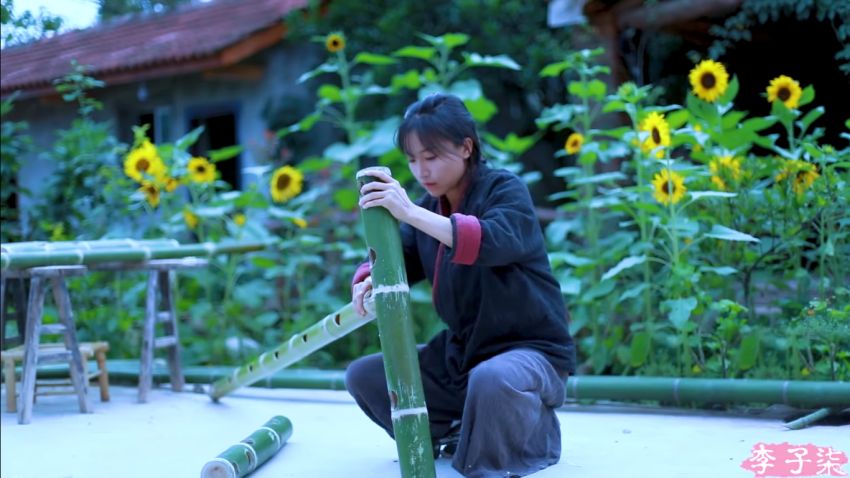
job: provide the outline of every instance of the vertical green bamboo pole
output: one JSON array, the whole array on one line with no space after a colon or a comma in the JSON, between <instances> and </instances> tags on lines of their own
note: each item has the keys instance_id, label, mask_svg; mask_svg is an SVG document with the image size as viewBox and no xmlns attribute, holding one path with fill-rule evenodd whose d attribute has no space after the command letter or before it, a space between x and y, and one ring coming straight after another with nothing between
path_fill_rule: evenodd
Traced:
<instances>
[{"instance_id":1,"label":"vertical green bamboo pole","mask_svg":"<svg viewBox=\"0 0 850 478\"><path fill-rule=\"evenodd\" d=\"M409 307L409 293L398 222L385 208L370 208L361 211L369 253L374 300L391 408L393 428L403 478L435 478L435 470L428 415L426 407ZM391 175L389 168L374 167L361 169L356 175L358 187L377 179L364 173L373 170L379 170Z\"/></svg>"},{"instance_id":2,"label":"vertical green bamboo pole","mask_svg":"<svg viewBox=\"0 0 850 478\"><path fill-rule=\"evenodd\" d=\"M204 465L201 472L201 478L241 478L251 473L267 461L281 449L292 433L292 423L288 418L279 415L271 418L261 427L240 442L232 446Z\"/></svg>"}]
</instances>

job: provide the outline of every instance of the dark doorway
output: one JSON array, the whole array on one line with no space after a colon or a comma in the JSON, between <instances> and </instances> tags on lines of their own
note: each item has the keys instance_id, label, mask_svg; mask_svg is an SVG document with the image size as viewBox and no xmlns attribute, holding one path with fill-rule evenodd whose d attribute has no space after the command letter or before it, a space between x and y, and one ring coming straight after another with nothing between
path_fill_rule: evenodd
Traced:
<instances>
[{"instance_id":1,"label":"dark doorway","mask_svg":"<svg viewBox=\"0 0 850 478\"><path fill-rule=\"evenodd\" d=\"M208 152L238 144L236 129L236 115L231 112L207 115L194 115L189 122L190 130L202 125L204 126L204 131L196 142L190 149L190 154L208 157ZM241 157L238 155L232 158L216 163L216 167L220 173L220 178L229 184L235 190L241 189L240 172Z\"/></svg>"}]
</instances>

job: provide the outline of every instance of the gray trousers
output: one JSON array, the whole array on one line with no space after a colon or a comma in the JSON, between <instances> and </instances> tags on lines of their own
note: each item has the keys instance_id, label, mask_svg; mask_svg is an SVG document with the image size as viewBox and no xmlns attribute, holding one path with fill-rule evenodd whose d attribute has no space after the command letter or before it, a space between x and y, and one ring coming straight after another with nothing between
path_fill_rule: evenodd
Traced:
<instances>
[{"instance_id":1,"label":"gray trousers","mask_svg":"<svg viewBox=\"0 0 850 478\"><path fill-rule=\"evenodd\" d=\"M445 358L436 356L426 346L419 349L420 366L432 437L435 443L449 432L453 422L459 420L461 424L458 446L452 460L452 466L467 478L514 477L533 473L559 462L561 448L560 425L554 410L565 401L565 378L560 376L541 353L527 349L512 350L493 357L475 366L468 375L464 388L459 389L450 384L458 382L448 378L444 368ZM367 416L393 436L391 415L382 355L378 353L360 358L351 363L346 372L346 387Z\"/></svg>"}]
</instances>

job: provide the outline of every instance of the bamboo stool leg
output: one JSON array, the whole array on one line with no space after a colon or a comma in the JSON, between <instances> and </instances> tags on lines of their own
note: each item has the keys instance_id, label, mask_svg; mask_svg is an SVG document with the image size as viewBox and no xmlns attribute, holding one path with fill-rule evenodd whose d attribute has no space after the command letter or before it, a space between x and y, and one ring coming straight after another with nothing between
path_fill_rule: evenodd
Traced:
<instances>
[{"instance_id":1,"label":"bamboo stool leg","mask_svg":"<svg viewBox=\"0 0 850 478\"><path fill-rule=\"evenodd\" d=\"M6 411L13 413L17 411L16 400L16 380L14 360L10 358L3 360L4 375L4 379L6 383L7 400L6 401Z\"/></svg>"},{"instance_id":2,"label":"bamboo stool leg","mask_svg":"<svg viewBox=\"0 0 850 478\"><path fill-rule=\"evenodd\" d=\"M96 349L95 355L99 372L98 378L100 391L100 398L101 402L106 402L110 400L109 389L109 383L105 351L106 353L106 347Z\"/></svg>"},{"instance_id":3,"label":"bamboo stool leg","mask_svg":"<svg viewBox=\"0 0 850 478\"><path fill-rule=\"evenodd\" d=\"M164 322L164 328L166 335L173 337L173 343L167 347L167 358L170 370L171 383L173 391L182 391L184 384L184 378L182 373L181 364L179 337L176 320L176 304L173 296L176 274L171 270L159 272L159 277L160 291L162 295L162 306L167 317Z\"/></svg>"},{"instance_id":4,"label":"bamboo stool leg","mask_svg":"<svg viewBox=\"0 0 850 478\"><path fill-rule=\"evenodd\" d=\"M157 300L158 275L158 271L150 271L148 275L145 318L144 317L142 348L141 353L138 398L138 402L143 403L147 402L149 392L152 386L152 375L154 348L154 341L157 310L156 298Z\"/></svg>"},{"instance_id":5,"label":"bamboo stool leg","mask_svg":"<svg viewBox=\"0 0 850 478\"><path fill-rule=\"evenodd\" d=\"M65 327L64 334L64 340L66 348L71 353L71 359L69 366L72 383L77 394L81 413L90 413L92 409L87 392L88 380L88 372L85 360L82 356L76 334L76 328L69 293L63 276L51 278L53 287L54 297L57 306L59 318Z\"/></svg>"},{"instance_id":6,"label":"bamboo stool leg","mask_svg":"<svg viewBox=\"0 0 850 478\"><path fill-rule=\"evenodd\" d=\"M31 419L35 387L36 371L40 334L45 293L43 279L36 277L32 277L27 314L28 319L26 324L24 357L22 369L22 383L20 395L21 405L18 411L18 424L28 424Z\"/></svg>"},{"instance_id":7,"label":"bamboo stool leg","mask_svg":"<svg viewBox=\"0 0 850 478\"><path fill-rule=\"evenodd\" d=\"M7 303L6 301L7 281L6 277L0 277L0 348L5 348L6 342L5 334L7 313L6 307Z\"/></svg>"}]
</instances>

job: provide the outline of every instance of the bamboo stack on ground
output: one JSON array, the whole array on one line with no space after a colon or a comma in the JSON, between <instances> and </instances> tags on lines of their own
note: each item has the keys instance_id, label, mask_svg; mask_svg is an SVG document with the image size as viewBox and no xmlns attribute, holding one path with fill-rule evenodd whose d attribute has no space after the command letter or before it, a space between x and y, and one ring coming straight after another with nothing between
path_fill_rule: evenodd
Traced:
<instances>
[{"instance_id":1,"label":"bamboo stack on ground","mask_svg":"<svg viewBox=\"0 0 850 478\"><path fill-rule=\"evenodd\" d=\"M409 292L398 222L384 207L361 210L371 266L372 289L390 400L393 429L403 478L429 478L435 476L433 452L430 434L429 421L421 379L416 345L410 315ZM364 168L356 174L358 187L378 179L366 174L371 170L379 170L390 175L388 167Z\"/></svg>"},{"instance_id":2,"label":"bamboo stack on ground","mask_svg":"<svg viewBox=\"0 0 850 478\"><path fill-rule=\"evenodd\" d=\"M201 472L201 478L242 478L254 471L277 453L283 446L291 435L293 430L291 421L283 416L274 416L261 427L239 443L232 446L204 465Z\"/></svg>"},{"instance_id":3,"label":"bamboo stack on ground","mask_svg":"<svg viewBox=\"0 0 850 478\"><path fill-rule=\"evenodd\" d=\"M327 316L312 326L300 333L294 334L289 341L272 350L263 353L256 359L234 370L231 375L218 380L212 384L208 392L211 398L216 401L226 394L243 386L247 386L286 367L371 321L375 318L373 300L369 299L365 304L368 313L366 317L359 316L350 304Z\"/></svg>"},{"instance_id":4,"label":"bamboo stack on ground","mask_svg":"<svg viewBox=\"0 0 850 478\"><path fill-rule=\"evenodd\" d=\"M109 262L135 262L156 259L169 259L189 257L209 257L220 254L247 252L261 250L269 246L270 242L235 242L206 243L171 246L140 246L136 247L120 246L91 248L87 249L82 247L53 250L6 250L0 251L0 266L3 270L28 268L42 266L88 265Z\"/></svg>"}]
</instances>

